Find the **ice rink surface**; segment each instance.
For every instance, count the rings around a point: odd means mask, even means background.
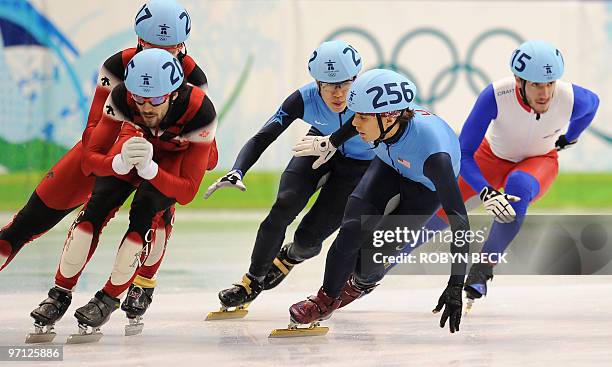
[[[153,304],[146,315],[143,335],[123,337],[124,314],[117,310],[102,330],[105,335],[98,344],[64,346],[64,365],[146,366],[151,365],[277,366],[322,365],[345,366],[609,366],[612,362],[612,277],[578,276],[499,276],[495,278],[487,298],[475,304],[472,313],[462,320],[460,332],[453,335],[438,326],[439,317],[430,313],[447,281],[444,276],[390,276],[370,295],[335,313],[331,319],[322,324],[331,330],[326,336],[269,340],[268,335],[272,329],[287,326],[289,306],[315,292],[321,284],[324,261],[324,254],[295,268],[284,284],[262,295],[251,305],[249,314],[242,320],[204,321],[207,312],[218,309],[217,291],[239,280],[247,268],[258,224],[265,213],[187,213],[178,209],[175,230],[159,275]],[[26,247],[6,270],[0,273],[0,346],[24,345],[24,335],[33,329],[29,313],[45,296],[52,283],[69,222],[65,221],[46,235]],[[110,272],[115,252],[126,225],[125,217],[121,216],[107,228],[96,253],[85,271],[66,316],[56,326],[57,336],[54,345],[62,345],[68,335],[77,331],[73,311],[88,301],[103,284]],[[60,365],[56,362],[19,362],[19,365]],[[5,224],[10,218],[5,214],[0,218]]]

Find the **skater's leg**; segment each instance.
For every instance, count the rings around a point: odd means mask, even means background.
[[[128,229],[121,242],[112,272],[104,287],[103,292],[113,297],[118,297],[126,291],[136,276],[141,265],[146,263],[151,253],[151,247],[156,238],[155,230],[162,215],[169,207],[175,203],[175,199],[167,197],[148,182],[143,182],[136,191],[129,215],[130,221]]]
[[[273,260],[281,248],[287,226],[289,225],[306,205],[309,199],[317,189],[317,182],[330,170],[326,164],[315,171],[311,168],[313,157],[297,157],[292,159],[281,177],[277,198],[268,215],[260,225],[251,257],[251,264],[248,273],[258,280],[263,280]]]
[[[355,268],[358,256],[363,244],[371,242],[371,231],[362,231],[362,216],[371,215],[382,215],[391,199],[400,193],[400,177],[396,171],[379,159],[375,158],[355,190],[348,199],[339,233],[329,250],[327,256],[323,287],[324,292],[328,295],[335,298],[339,296],[344,285]],[[363,223],[370,228],[375,228],[376,223]],[[378,219],[372,218],[377,223]]]
[[[55,279],[56,286],[72,290],[76,284],[85,266],[95,251],[101,231],[106,224],[115,214],[119,208],[135,188],[128,182],[112,177],[101,177],[97,179],[90,199],[71,227],[63,249],[62,255]]]
[[[319,254],[322,248],[322,242],[334,232],[340,225],[348,197],[354,189],[369,166],[370,161],[364,161],[347,158],[341,155],[335,155],[329,163],[332,167],[328,178],[321,188],[318,197],[313,206],[303,218],[296,231],[292,242],[283,247],[273,262],[264,280],[264,289],[270,289],[280,284],[296,264]]]
[[[97,328],[107,322],[112,312],[119,308],[119,298],[129,287],[137,273],[139,267],[145,262],[150,250],[151,245],[154,240],[156,226],[159,219],[165,210],[175,203],[175,199],[166,197],[147,181],[143,181],[137,189],[131,207],[129,217],[130,221],[128,229],[121,242],[111,274],[102,290],[98,291],[89,303],[75,311],[75,316],[80,324]]]
[[[24,207],[18,212],[11,222],[0,231],[0,270],[6,267],[23,247],[31,241],[41,236],[53,227],[67,215],[86,201],[93,187],[94,177],[84,176],[80,168],[82,147],[79,142],[58,162],[52,167],[39,184]]]
[[[515,170],[508,177],[505,188],[505,193],[519,197],[520,201],[511,203],[516,215],[516,219],[509,223],[505,223],[493,222],[490,233],[482,249],[481,253],[488,254],[494,253],[498,254],[503,253],[519,232],[525,217],[529,204],[539,196],[540,192],[540,185],[537,179],[530,174],[519,170]],[[469,299],[476,299],[487,295],[487,281],[493,278],[493,268],[495,264],[476,264],[471,267],[464,288]]]
[[[15,216],[11,222],[0,231],[0,270],[4,269],[14,258],[17,254],[26,244],[40,236],[52,228],[75,208],[70,208],[63,210],[58,210],[48,207],[34,191],[27,203]]]
[[[162,215],[156,229],[155,236],[151,250],[143,265],[138,270],[138,274],[134,279],[120,308],[126,312],[130,319],[135,317],[144,315],[152,301],[154,289],[157,285],[156,275],[165,254],[167,243],[170,237],[173,226],[174,216],[174,206],[170,206]]]
[[[370,161],[363,161],[347,158],[338,154],[331,159],[332,169],[328,179],[321,189],[318,197],[313,206],[301,221],[294,235],[294,240],[289,249],[289,257],[295,260],[300,261],[316,256],[320,253],[323,241],[339,228],[349,196],[354,190],[370,165]]]

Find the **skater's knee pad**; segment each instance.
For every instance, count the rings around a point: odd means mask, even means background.
[[[86,263],[93,241],[93,225],[89,222],[85,221],[77,224],[69,233],[64,246],[60,263],[59,271],[62,276],[66,278],[71,278],[78,274]]]
[[[273,209],[286,209],[291,207],[295,201],[299,199],[299,196],[297,192],[291,189],[286,189],[279,192],[276,200],[273,206]]]
[[[282,227],[291,223],[294,219],[296,214],[292,209],[295,205],[296,202],[300,200],[298,193],[295,190],[287,189],[280,192],[268,215],[262,223],[262,226],[272,228]]]
[[[110,282],[114,285],[122,285],[128,282],[142,263],[144,258],[146,258],[148,247],[137,232],[129,232],[124,239],[121,244],[118,251],[110,278]]]
[[[505,187],[505,193],[511,195],[517,196],[521,198],[521,200],[517,202],[511,203],[517,215],[525,215],[528,206],[532,200],[536,198],[539,192],[540,188],[539,182],[531,174],[521,171],[514,171],[508,176]]]
[[[156,230],[155,239],[151,247],[151,251],[145,261],[144,266],[151,266],[155,264],[160,261],[163,255],[166,245],[166,231],[164,227],[161,227]]]
[[[289,256],[294,259],[298,259],[303,260],[311,258],[317,256],[321,252],[322,248],[322,242],[312,243],[308,244],[301,241],[294,241],[291,245],[289,249]]]

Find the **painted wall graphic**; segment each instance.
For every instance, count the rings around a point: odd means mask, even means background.
[[[260,128],[286,96],[310,80],[306,67],[307,59],[314,48],[325,39],[343,38],[362,53],[365,68],[390,67],[406,74],[417,83],[420,103],[432,109],[459,130],[479,91],[492,81],[508,75],[507,60],[512,49],[524,39],[547,39],[563,51],[566,62],[565,79],[593,90],[600,95],[601,105],[596,120],[570,154],[564,155],[561,164],[564,170],[595,171],[612,170],[612,160],[606,159],[612,152],[612,129],[607,122],[612,120],[612,82],[610,61],[612,54],[612,3],[601,1],[584,2],[574,1],[546,2],[365,1],[353,2],[293,0],[262,1],[184,0],[193,22],[187,49],[203,68],[209,78],[209,93],[215,103],[221,122],[218,139],[221,153],[220,167],[229,168],[243,143]],[[0,0],[0,172],[27,170],[45,170],[79,139],[86,120],[99,66],[109,56],[121,49],[134,46],[137,40],[133,30],[134,17],[143,0],[117,0],[77,2],[70,0]],[[256,169],[282,169],[290,157],[290,147],[306,129],[303,123],[295,123],[262,157]]]

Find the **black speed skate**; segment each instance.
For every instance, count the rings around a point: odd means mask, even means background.
[[[40,303],[38,307],[31,312],[30,316],[35,320],[34,324],[35,332],[26,335],[26,343],[33,343],[52,342],[56,334],[54,331],[54,325],[65,313],[71,303],[72,295],[70,291],[56,286],[50,289],[48,293],[48,297]]]
[[[247,274],[242,277],[241,283],[236,283],[230,288],[220,291],[218,295],[221,303],[221,307],[220,311],[214,312],[210,312],[207,316],[206,320],[231,319],[236,318],[242,318],[246,316],[248,312],[246,309],[251,302],[263,291],[263,286],[261,282]]]
[[[152,301],[152,299],[154,288],[143,288],[137,285],[131,284],[125,299],[121,305],[121,309],[125,312],[129,322],[125,327],[125,335],[128,336],[140,334],[142,332],[144,325],[142,322],[142,317],[148,308]]]
[[[295,265],[299,264],[303,261],[297,261],[289,258],[288,253],[289,248],[291,245],[291,243],[282,247],[277,257],[273,260],[273,264],[270,268],[264,279],[263,284],[263,289],[268,290],[273,288],[280,284],[286,277]]]
[[[493,270],[491,265],[480,263],[472,265],[464,287],[468,301],[466,305],[466,314],[470,311],[475,300],[487,295],[487,281],[492,280],[493,278]]]
[[[67,340],[67,343],[86,343],[99,341],[103,335],[100,331],[100,327],[108,321],[112,312],[119,308],[119,299],[110,296],[102,291],[98,291],[94,297],[86,305],[81,307],[76,310],[75,315],[78,321],[79,333],[70,335]]]

